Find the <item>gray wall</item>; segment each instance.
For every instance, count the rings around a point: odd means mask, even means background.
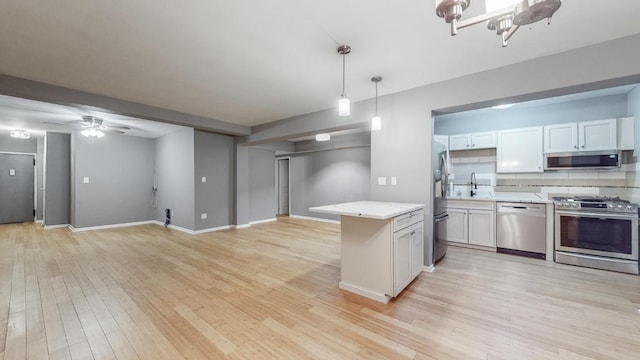
[[[36,220],[43,220],[43,212],[44,208],[43,204],[44,192],[39,189],[44,189],[44,137],[39,135],[36,139],[37,143],[37,150],[36,154],[37,162],[36,168],[37,180],[36,193],[37,201],[36,216]]]
[[[32,137],[31,139],[25,140],[13,138],[6,134],[0,134],[0,152],[8,152],[27,153],[31,153],[35,154],[37,151],[37,141],[36,137]]]
[[[167,207],[173,210],[172,224],[183,228],[195,230],[194,177],[194,129],[185,129],[155,139],[155,179],[158,189],[157,206],[155,210],[155,219],[164,222],[164,211]]]
[[[195,155],[195,177],[194,181],[195,197],[195,230],[199,230],[229,225],[233,223],[233,201],[234,177],[233,173],[234,151],[234,137],[199,131],[195,131],[194,137]],[[207,219],[201,219],[201,213],[207,213]],[[202,177],[206,177],[206,183],[202,183]]]
[[[46,132],[45,149],[46,166],[45,173],[46,200],[45,208],[45,226],[70,224],[70,207],[71,177],[71,138],[70,134]]]
[[[308,212],[308,207],[356,201],[369,200],[370,186],[370,146],[312,152],[304,154],[292,155],[290,163],[291,214],[294,215],[339,220],[339,216],[334,215]]]
[[[540,126],[572,122],[624,117],[628,115],[627,94],[619,94],[587,99],[577,100],[554,104],[545,105],[537,104],[518,104],[511,108],[500,110],[490,108],[436,116],[435,121],[435,134],[448,135],[484,131],[498,130],[508,128],[520,128],[534,126]]]
[[[72,211],[72,225],[77,228],[154,220],[151,188],[153,183],[154,163],[154,140],[145,138],[113,134],[109,134],[99,139],[90,139],[77,132],[73,134],[74,192]],[[89,178],[89,184],[82,183],[84,176]]]
[[[28,140],[23,140],[12,138],[8,135],[0,134],[0,152],[8,152],[31,153],[36,154],[36,171],[37,183],[35,196],[37,197],[36,216],[36,220],[42,220],[43,216],[43,192],[38,189],[43,188],[44,160],[44,136],[32,136],[32,138]]]
[[[249,181],[250,221],[257,221],[275,218],[277,212],[276,181],[275,152],[270,150],[255,148],[249,148]]]

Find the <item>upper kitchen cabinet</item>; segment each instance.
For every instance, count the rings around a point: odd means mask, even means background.
[[[460,150],[468,150],[477,149],[496,148],[496,131],[490,131],[488,132],[483,132],[467,134],[453,135],[449,136],[449,148],[451,151]]]
[[[518,129],[502,130],[497,133],[496,169],[498,173],[508,173],[543,172],[543,127],[531,127]]]
[[[445,146],[446,149],[449,149],[449,136],[445,135],[434,135],[434,141],[440,143]]]
[[[580,151],[621,150],[632,150],[634,147],[634,125],[633,118],[622,118],[618,119],[610,119],[553,125],[544,127],[544,153],[550,153]]]

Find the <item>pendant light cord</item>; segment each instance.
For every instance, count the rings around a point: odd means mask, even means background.
[[[378,116],[378,82],[375,82],[375,115]]]
[[[346,96],[345,93],[345,73],[346,61],[345,59],[346,55],[343,51],[342,55],[343,57],[343,87],[342,96],[343,98]]]

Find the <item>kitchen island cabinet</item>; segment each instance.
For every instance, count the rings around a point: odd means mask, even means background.
[[[423,249],[424,219],[423,204],[415,204],[363,201],[358,202],[312,207],[309,211],[341,215],[341,276],[339,288],[385,303],[396,296],[419,275],[423,268],[424,248]]]

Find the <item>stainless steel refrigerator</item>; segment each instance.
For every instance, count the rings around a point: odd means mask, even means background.
[[[446,222],[449,216],[444,205],[448,187],[448,155],[446,147],[439,142],[433,141],[432,156],[433,188],[433,247],[432,251],[434,264],[445,256],[447,249],[447,245],[444,239],[446,236]]]

